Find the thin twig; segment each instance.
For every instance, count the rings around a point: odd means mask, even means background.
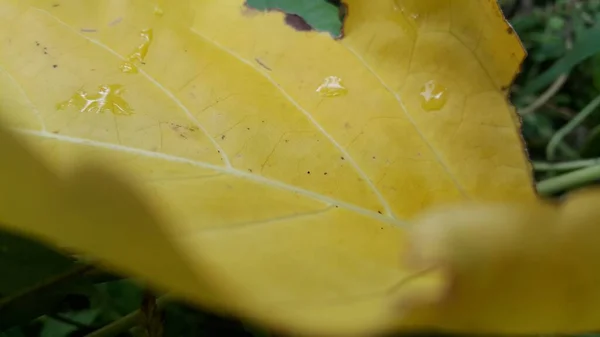
[[[162,311],[157,305],[157,299],[153,292],[146,290],[143,297],[142,302],[141,310],[143,314],[143,326],[146,332],[147,337],[163,337],[163,318]]]
[[[143,323],[144,315],[141,309],[135,311],[103,327],[85,336],[86,337],[108,337],[115,336],[136,326]],[[163,295],[156,300],[156,308],[162,309],[172,298],[168,295]]]
[[[566,107],[562,107],[558,106],[557,105],[550,102],[547,102],[543,105],[559,114],[567,121],[571,119],[575,114],[573,111]]]
[[[544,105],[553,97],[557,94],[566,82],[570,74],[571,73],[567,72],[558,77],[546,91],[542,94],[533,102],[525,108],[519,110],[519,113],[522,115],[528,114],[533,112]],[[568,51],[572,48],[572,40],[569,33],[566,38],[565,46]]]
[[[523,115],[531,113],[543,106],[561,89],[568,79],[569,73],[565,73],[558,77],[548,89],[533,102],[525,108],[519,110],[519,114]]]
[[[20,300],[22,298],[33,294],[42,293],[46,290],[58,284],[67,283],[78,278],[83,275],[95,269],[94,267],[89,265],[79,265],[61,274],[51,278],[33,286],[11,296],[0,299],[0,313],[5,308]]]

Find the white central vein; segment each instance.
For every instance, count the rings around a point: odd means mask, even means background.
[[[364,59],[361,55],[357,53],[354,49],[344,44],[342,44],[345,48],[357,58],[363,65],[380,83],[388,92],[394,96],[404,114],[407,118],[423,141],[428,147],[435,157],[435,158],[445,171],[458,190],[463,196],[468,197],[468,195],[460,183],[456,179],[445,162],[438,151],[431,144],[427,139],[417,124],[409,113],[400,96],[400,95],[390,88],[384,81]]]
[[[22,134],[31,136],[40,137],[71,143],[107,149],[114,151],[124,152],[150,158],[162,160],[174,163],[185,164],[212,170],[268,186],[296,193],[313,199],[322,202],[327,205],[335,205],[373,219],[395,225],[402,226],[406,224],[403,221],[389,217],[353,204],[348,203],[308,190],[304,189],[278,181],[231,167],[226,167],[172,155],[144,150],[111,143],[105,143],[97,141],[40,131],[17,129],[12,129]]]
[[[214,138],[209,133],[204,127],[189,110],[172,92],[162,85],[140,67],[138,70],[140,74],[156,86],[180,108],[194,124],[207,137],[218,152],[223,160],[224,164],[228,167],[232,166],[226,153]],[[108,46],[97,40],[90,38],[45,10],[31,7],[32,9],[50,17],[74,33],[90,42],[91,43],[105,50],[123,61],[127,59]]]
[[[385,214],[395,219],[396,218],[389,204],[382,194],[377,188],[372,181],[358,165],[352,157],[316,120],[309,112],[305,109],[263,69],[239,55],[234,51],[207,37],[192,28],[191,31],[201,38],[229,54],[259,73],[264,77],[299,111],[313,124],[315,128],[329,140],[338,150],[356,171],[361,178],[365,181],[376,196],[383,207]]]

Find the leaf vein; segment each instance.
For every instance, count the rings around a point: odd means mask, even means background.
[[[387,215],[395,219],[396,217],[384,196],[377,188],[372,181],[343,147],[316,121],[314,117],[297,102],[264,70],[253,63],[245,59],[233,51],[217,42],[208,38],[196,30],[191,29],[191,31],[207,42],[224,51],[256,71],[263,76],[297,109],[314,125],[317,130],[325,136],[340,152],[348,161],[362,179],[365,181],[376,196],[383,207],[386,215]]]
[[[40,112],[35,105],[31,100],[24,90],[20,83],[5,69],[1,66],[0,67],[0,71],[4,72],[8,77],[16,86],[21,94],[22,94],[26,101],[30,106],[33,112],[36,116],[40,124],[40,127],[42,131],[46,131],[46,126]]]
[[[360,55],[353,49],[345,45],[343,46],[360,61],[368,71],[372,73],[373,75],[389,93],[392,94],[399,105],[404,114],[415,129],[420,137],[429,148],[435,157],[436,161],[440,164],[461,194],[466,197],[468,196],[463,187],[456,179],[449,169],[448,165],[442,159],[439,153],[427,139],[417,124],[408,112],[400,96],[388,86],[380,76],[368,64],[361,55]]]
[[[334,209],[334,205],[330,205],[326,207],[316,210],[292,214],[266,219],[253,220],[230,224],[225,226],[215,226],[204,228],[199,229],[199,234],[203,234],[209,232],[219,232],[233,230],[237,229],[257,226],[262,225],[268,225],[280,222],[298,219],[322,214]],[[186,239],[191,237],[186,235]]]
[[[224,173],[233,176],[287,191],[308,197],[322,202],[328,205],[335,205],[376,220],[399,226],[405,226],[405,221],[380,214],[362,207],[333,198],[276,180],[253,174],[231,167],[226,167],[209,163],[176,156],[134,148],[126,146],[63,135],[40,131],[19,129],[15,128],[13,130],[22,134],[37,137],[47,138],[70,143],[107,149],[114,151],[124,152],[134,154],[145,157],[163,160],[174,163],[186,164],[198,167],[214,170],[215,172]]]
[[[181,101],[169,90],[158,82],[143,69],[139,67],[138,72],[153,84],[175,103],[186,115],[203,133],[210,141],[215,148],[219,153],[224,162],[227,167],[231,167],[230,160],[225,152],[218,143],[208,132],[204,127]],[[127,61],[124,57],[108,46],[97,40],[91,38],[83,34],[47,11],[42,9],[31,7],[36,11],[40,12],[50,17],[77,35],[85,39],[91,43],[103,49],[122,60]]]

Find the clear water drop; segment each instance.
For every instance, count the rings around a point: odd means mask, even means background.
[[[426,111],[436,111],[442,109],[446,103],[448,98],[448,89],[434,80],[429,80],[431,81],[426,82],[421,89],[420,97],[422,109]]]
[[[89,93],[83,90],[79,90],[72,95],[68,100],[57,104],[57,110],[64,110],[69,107],[74,107],[81,112],[101,113],[108,112],[118,115],[129,115],[133,114],[133,110],[123,97],[121,96],[124,90],[123,85],[113,84],[109,85],[105,84],[98,87],[96,93]]]
[[[329,76],[324,79],[322,84],[317,88],[316,92],[320,95],[324,97],[331,97],[342,96],[347,94],[348,90],[343,86],[341,78],[334,76]]]
[[[142,39],[142,43],[137,47],[135,49],[119,67],[122,72],[126,73],[133,74],[138,72],[138,66],[144,63],[144,60],[149,50],[149,48],[153,40],[153,33],[152,29],[146,29],[139,32]]]

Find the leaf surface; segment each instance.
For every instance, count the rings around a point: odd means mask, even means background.
[[[390,294],[411,274],[401,263],[407,223],[412,217],[433,206],[467,200],[498,201],[535,199],[529,167],[519,133],[520,124],[504,93],[525,55],[517,38],[504,20],[495,1],[349,1],[344,40],[335,41],[325,33],[298,32],[284,25],[282,12],[261,14],[244,9],[242,1],[94,1],[0,0],[0,110],[4,123],[19,134],[18,141],[2,135],[2,158],[11,158],[8,165],[0,167],[1,181],[11,192],[0,197],[0,222],[17,231],[36,235],[57,246],[84,252],[118,271],[131,274],[203,304],[294,332],[357,334],[396,327],[400,314],[390,308]],[[117,177],[98,168],[77,168],[84,163],[97,163],[117,173]],[[29,155],[15,144],[22,142],[32,149]],[[35,207],[39,212],[25,212],[25,207]]]

